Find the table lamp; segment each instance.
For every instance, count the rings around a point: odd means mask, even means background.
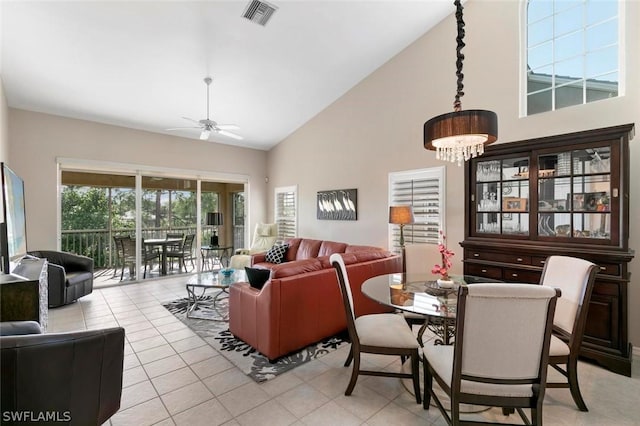
[[[404,241],[403,228],[406,224],[410,224],[414,222],[414,218],[413,209],[411,205],[405,205],[401,206],[390,206],[389,211],[389,224],[398,224],[400,228],[400,237],[399,242],[401,250],[402,256],[402,265],[403,273],[406,272],[405,253],[405,246]]]
[[[219,212],[208,212],[206,220],[207,225],[211,225],[214,226],[213,233],[210,240],[210,245],[216,247],[219,245],[219,242],[217,234],[217,227],[223,224],[223,214]]]

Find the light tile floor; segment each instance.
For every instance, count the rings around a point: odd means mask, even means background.
[[[254,382],[161,306],[163,302],[186,296],[184,284],[187,278],[183,276],[96,290],[76,303],[49,311],[49,332],[100,328],[120,325],[126,329],[124,372],[121,408],[108,422],[112,425],[355,425],[445,425],[444,421],[435,406],[425,412],[397,379],[361,376],[351,397],[344,396],[351,370],[342,366],[347,354],[345,347],[262,384]],[[567,389],[549,389],[545,399],[544,420],[547,425],[640,425],[640,376],[638,357],[635,357],[632,378],[618,375],[586,362],[579,365],[579,378],[585,399],[590,409],[588,413],[579,412],[575,407]],[[382,368],[399,368],[399,361],[384,356],[369,356],[363,362]],[[497,408],[473,416],[486,420],[520,422],[518,415],[504,417]]]

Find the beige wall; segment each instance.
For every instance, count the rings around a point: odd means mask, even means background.
[[[9,108],[11,126],[9,134],[11,142],[11,166],[25,181],[28,245],[29,249],[55,249],[57,245],[56,178],[57,167],[56,158],[70,158],[97,161],[135,164],[150,167],[200,171],[209,173],[243,175],[249,176],[250,197],[249,202],[249,223],[266,220],[266,152],[258,150],[241,148],[204,141],[180,138],[91,122]]]
[[[9,140],[8,119],[8,107],[4,90],[2,79],[0,75],[0,161],[8,161]]]
[[[451,111],[455,87],[455,24],[452,16],[379,69],[269,152],[268,161],[269,187],[297,184],[299,193],[299,235],[311,237],[387,246],[388,224],[388,172],[430,167],[444,164],[435,160],[435,154],[422,148],[422,126],[426,120],[436,115]],[[627,2],[626,36],[627,78],[626,96],[519,119],[519,29],[520,3],[512,0],[469,0],[466,4],[465,95],[462,99],[464,109],[480,108],[494,110],[499,116],[499,141],[503,143],[530,138],[635,122],[640,125],[639,51],[640,39],[636,23],[640,21],[640,2]],[[358,221],[316,221],[315,195],[318,190],[358,187]],[[447,163],[446,232],[451,243],[464,239],[464,169]],[[631,262],[630,314],[629,319],[631,341],[640,346],[640,310],[632,308],[640,303],[640,259]],[[640,167],[631,167],[631,218],[637,218],[640,211]],[[640,235],[635,220],[631,220],[630,247],[640,249]],[[631,164],[640,164],[640,141],[631,141]],[[451,244],[459,263],[461,248]],[[269,212],[273,212],[273,200],[269,197]],[[462,266],[457,262],[456,272],[460,272]]]

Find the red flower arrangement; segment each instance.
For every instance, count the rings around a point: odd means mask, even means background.
[[[448,249],[445,243],[446,237],[442,231],[439,231],[442,241],[442,242],[438,244],[438,249],[441,255],[441,265],[435,264],[431,271],[434,274],[440,274],[443,280],[450,280],[449,271],[452,266],[452,263],[450,259],[455,254]]]

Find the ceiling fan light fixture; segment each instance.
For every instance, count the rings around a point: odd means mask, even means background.
[[[463,81],[464,75],[462,71],[464,56],[461,51],[465,44],[463,40],[465,34],[463,16],[463,9],[460,0],[453,0],[456,7],[457,39],[457,58],[456,62],[457,88],[454,103],[454,112],[443,114],[435,117],[424,123],[424,147],[429,150],[435,150],[437,159],[455,162],[460,166],[462,162],[483,154],[485,145],[496,142],[498,134],[497,114],[487,110],[469,110],[463,111],[460,99],[464,94],[463,89]]]
[[[211,132],[211,130],[207,129],[203,129],[200,135],[200,139],[203,140],[208,140],[210,136]]]

